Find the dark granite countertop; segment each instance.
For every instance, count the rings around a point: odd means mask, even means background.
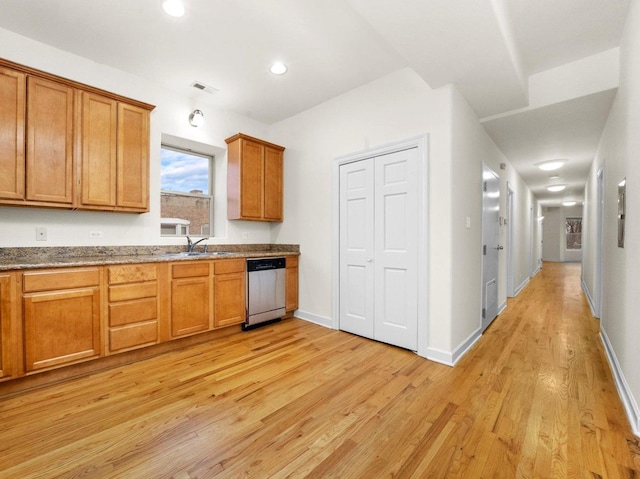
[[[208,254],[185,255],[185,246],[151,246],[73,247],[21,248],[0,248],[0,271],[86,266],[95,266],[140,263],[227,259],[236,258],[269,257],[291,255],[299,255],[299,245],[290,245],[261,244],[257,245],[210,245]],[[199,244],[195,252],[202,253],[203,247]]]

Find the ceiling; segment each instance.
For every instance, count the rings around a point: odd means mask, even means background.
[[[529,110],[528,76],[619,46],[629,0],[402,0],[395,2],[384,0],[184,0],[186,15],[179,19],[168,17],[161,9],[162,0],[1,0],[0,27],[155,82],[182,95],[271,124],[294,115],[345,92],[404,67],[412,67],[433,89],[453,82],[481,118],[516,110],[514,114],[483,122],[483,126],[538,197],[550,205],[559,198],[547,194],[544,186],[552,180],[531,165],[557,153],[570,160],[562,171],[562,183],[569,185],[565,193],[580,201],[588,168],[593,156],[616,91],[604,92]],[[268,69],[273,61],[285,62],[289,70],[283,77],[271,74]],[[220,90],[212,95],[195,90],[191,85],[196,80]]]

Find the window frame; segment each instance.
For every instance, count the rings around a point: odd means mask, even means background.
[[[565,219],[565,226],[564,230],[565,234],[564,237],[564,247],[565,251],[582,251],[582,228],[583,216],[566,216]],[[567,225],[570,220],[580,220],[580,233],[567,233]],[[580,248],[569,248],[567,242],[569,235],[577,235],[580,234]]]
[[[160,206],[160,237],[172,237],[183,238],[187,236],[205,238],[214,236],[214,205],[215,193],[214,189],[215,181],[215,155],[204,153],[188,148],[181,147],[165,143],[161,143],[161,164],[162,162],[162,150],[170,150],[175,152],[188,154],[188,155],[201,157],[208,160],[208,193],[202,193],[202,194],[162,189],[162,179],[160,182],[160,192],[161,204],[163,194],[167,194],[185,197],[208,199],[209,203],[209,234],[205,234],[188,230],[183,234],[167,234],[162,232],[163,224],[170,224],[162,222],[162,203]],[[162,164],[160,168],[162,175]]]

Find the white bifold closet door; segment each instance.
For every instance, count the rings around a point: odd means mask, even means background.
[[[339,322],[341,330],[408,349],[417,350],[417,291],[418,187],[418,151],[416,147],[400,151],[341,165],[340,170],[340,251]]]

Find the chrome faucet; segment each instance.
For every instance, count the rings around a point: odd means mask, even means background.
[[[193,252],[194,247],[201,242],[206,240],[210,238],[206,237],[202,238],[201,239],[195,242],[193,242],[189,236],[186,236],[188,243],[188,251],[186,252],[190,253]],[[205,245],[205,252],[206,250],[208,245]]]

